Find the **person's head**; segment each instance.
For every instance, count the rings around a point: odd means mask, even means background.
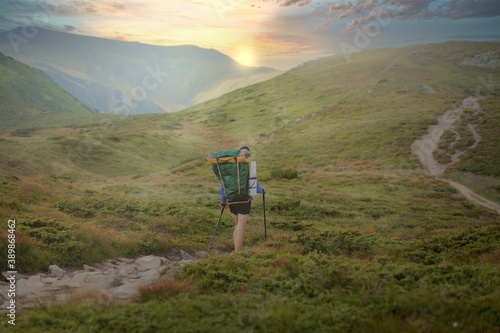
[[[250,149],[248,146],[241,146],[240,149],[240,154],[238,155],[243,156],[245,156],[247,158],[251,156]]]

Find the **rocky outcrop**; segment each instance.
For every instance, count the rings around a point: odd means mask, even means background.
[[[17,275],[15,297],[17,310],[43,304],[50,305],[63,304],[75,299],[80,300],[119,302],[126,302],[132,300],[136,297],[139,287],[155,282],[172,278],[179,273],[182,267],[206,255],[203,251],[190,254],[181,250],[173,250],[164,256],[149,255],[134,259],[124,258],[111,259],[101,264],[83,265],[83,269],[71,271],[63,269],[55,265],[50,265],[47,272],[29,276]],[[2,291],[0,296],[1,312],[5,312],[9,299],[7,293],[9,283],[1,280],[0,285]]]
[[[472,57],[464,57],[461,62],[462,65],[469,66],[474,66],[482,68],[496,68],[500,67],[500,60],[498,51],[486,51],[488,52],[479,53]]]

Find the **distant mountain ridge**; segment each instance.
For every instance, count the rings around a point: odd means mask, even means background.
[[[0,34],[0,52],[40,70],[70,93],[101,112],[107,113],[134,114],[173,112],[207,99],[217,97],[232,90],[271,78],[281,73],[277,70],[262,67],[256,68],[242,66],[229,57],[213,49],[204,49],[193,45],[171,46],[159,46],[78,35],[42,29],[38,29],[36,35],[28,39],[24,38],[22,29],[19,28]],[[237,84],[224,84],[230,82]]]

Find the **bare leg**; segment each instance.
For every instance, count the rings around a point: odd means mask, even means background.
[[[243,245],[244,235],[245,230],[249,216],[248,214],[238,214],[237,217],[237,222],[235,226],[234,237],[235,252],[239,252],[243,249]]]
[[[232,217],[235,223],[235,225],[233,233],[233,244],[236,244],[236,237],[238,222],[238,214],[233,214]]]

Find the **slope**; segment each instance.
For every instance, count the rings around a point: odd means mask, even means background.
[[[411,153],[411,145],[414,139],[424,133],[428,125],[435,123],[438,116],[468,96],[477,96],[489,112],[488,117],[483,119],[481,127],[489,127],[487,119],[496,119],[495,106],[498,102],[495,96],[499,94],[499,86],[492,84],[485,86],[484,81],[500,73],[499,67],[485,67],[480,64],[469,65],[467,61],[479,54],[489,54],[491,64],[500,57],[500,43],[478,43],[456,42],[432,45],[368,51],[352,55],[350,64],[341,56],[327,58],[302,65],[274,79],[241,89],[215,100],[200,104],[181,113],[199,123],[220,132],[256,146],[257,151],[265,169],[284,166],[307,168],[311,165],[318,167],[331,167],[337,170],[345,168],[416,168],[420,164]],[[483,154],[482,149],[498,139],[488,130],[490,135],[489,139],[467,154]],[[493,159],[500,156],[497,148],[488,149],[488,154]],[[489,175],[499,177],[497,171],[490,170]]]
[[[46,118],[52,116],[51,120],[52,124],[54,119],[65,114],[72,114],[75,116],[68,122],[73,123],[79,119],[97,112],[84,103],[78,100],[63,90],[48,78],[37,71],[0,53],[0,130],[12,127],[20,126],[25,127],[34,126],[42,117]]]

